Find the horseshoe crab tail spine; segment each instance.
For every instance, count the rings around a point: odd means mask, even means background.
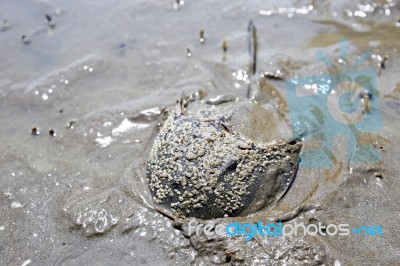
[[[252,20],[251,19],[248,26],[249,38],[249,46],[250,64],[249,66],[250,70],[249,72],[251,76],[251,80],[254,76],[256,72],[257,64],[257,50],[258,46],[257,39],[257,35],[255,26]],[[247,94],[247,98],[251,98],[252,90],[252,82],[250,82],[248,88]]]

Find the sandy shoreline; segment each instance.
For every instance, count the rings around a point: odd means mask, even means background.
[[[110,0],[97,3],[31,1],[27,3],[1,2],[0,6],[3,28],[0,32],[0,111],[0,265],[208,265],[212,264],[245,265],[395,265],[400,255],[396,221],[400,214],[398,149],[400,124],[399,53],[398,41],[400,10],[398,1],[369,1],[349,4],[344,1],[303,2],[277,1],[268,4],[256,1],[230,3],[226,2],[162,1],[128,3]],[[226,237],[189,234],[188,229],[189,219],[167,215],[156,210],[149,190],[146,167],[149,151],[158,132],[163,112],[172,108],[181,97],[202,91],[208,100],[224,94],[246,100],[249,86],[253,88],[253,104],[274,114],[286,123],[285,134],[296,133],[302,141],[301,162],[292,184],[278,203],[246,216],[218,218],[217,223],[242,223],[273,222],[315,224],[349,224],[351,228],[378,225],[383,228],[383,236],[340,236],[256,237],[249,242],[242,237]],[[283,138],[268,121],[257,126],[251,119],[266,119],[256,114],[242,116],[237,120],[246,136],[268,142],[273,138]],[[329,82],[339,85],[354,79],[363,87],[352,98],[332,97],[322,91]],[[252,75],[248,25],[251,19],[257,31],[257,70]],[[356,107],[360,103],[361,124],[341,123],[337,117],[344,114],[334,106],[345,106],[350,114]],[[323,96],[312,101],[305,96],[300,100],[288,90],[290,82],[305,82],[305,92]],[[55,24],[50,28],[46,14],[50,15]],[[29,44],[20,39],[22,35],[29,37]],[[329,160],[328,166],[321,167],[323,160]],[[30,134],[34,126],[40,134]],[[308,152],[314,150],[322,151],[317,155]],[[332,86],[334,92],[339,93],[338,86]],[[307,159],[318,166],[307,165]]]

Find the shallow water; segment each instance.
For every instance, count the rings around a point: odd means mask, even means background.
[[[400,98],[399,91],[399,25],[395,23],[400,18],[399,1],[319,1],[277,1],[267,4],[262,1],[231,2],[211,1],[204,2],[186,1],[180,5],[173,1],[107,1],[84,3],[76,1],[0,1],[0,18],[9,20],[10,26],[0,32],[0,122],[0,177],[0,265],[40,265],[136,264],[153,265],[203,263],[339,265],[394,264],[400,255],[396,221],[400,214],[398,190],[398,158]],[[335,139],[330,153],[334,159],[330,169],[304,168],[301,164],[294,183],[277,206],[241,219],[247,222],[275,219],[283,213],[290,213],[300,206],[312,206],[292,217],[295,221],[308,223],[317,220],[327,223],[345,222],[356,226],[372,224],[384,227],[384,237],[324,237],[262,238],[248,242],[241,238],[212,238],[185,236],[184,229],[174,229],[172,221],[155,210],[148,191],[144,165],[163,110],[172,106],[180,96],[203,90],[209,98],[229,93],[244,99],[250,83],[259,94],[257,99],[264,107],[289,117],[285,109],[288,99],[285,80],[268,80],[270,85],[260,86],[258,82],[262,73],[280,71],[285,79],[314,76],[334,71],[315,56],[320,51],[331,60],[340,64],[340,44],[341,39],[348,39],[347,60],[352,62],[369,49],[372,55],[359,66],[376,69],[382,124],[380,132],[360,136],[360,141],[382,147],[380,163],[356,164],[346,152],[348,143],[344,137]],[[248,28],[249,19],[255,23],[258,38],[257,71],[253,78],[249,72]],[[319,142],[305,140],[303,150],[318,148]],[[56,27],[50,28],[46,23],[46,13],[54,19]],[[205,44],[199,42],[199,31],[205,31]],[[384,69],[378,65],[386,54],[388,58]],[[31,128],[37,126],[41,134],[32,136]],[[21,35],[26,35],[31,41],[27,44],[22,42]],[[225,39],[227,44],[227,53],[221,47]],[[50,128],[55,130],[55,137],[48,134]],[[328,135],[320,127],[316,133]],[[221,218],[224,223],[235,218]]]

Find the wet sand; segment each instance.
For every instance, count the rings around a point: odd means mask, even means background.
[[[193,1],[137,1],[133,3],[107,0],[100,3],[83,3],[75,1],[34,1],[28,2],[2,1],[0,5],[0,18],[4,28],[0,32],[0,122],[0,265],[171,265],[175,264],[300,265],[396,265],[400,256],[397,222],[400,213],[398,157],[400,101],[399,78],[399,5],[398,1],[364,1],[349,3],[345,1],[277,1],[267,4],[262,1],[231,2],[211,1],[200,3]],[[291,105],[286,82],[292,79],[330,74],[338,70],[316,58],[319,51],[338,66],[349,64],[368,51],[372,53],[357,67],[372,69],[376,72],[377,85],[379,100],[381,127],[379,131],[355,135],[360,143],[370,144],[379,150],[381,158],[378,162],[359,163],[348,151],[349,142],[345,136],[335,138],[327,153],[333,164],[327,168],[306,168],[301,161],[294,181],[279,203],[247,216],[218,218],[217,222],[227,223],[231,222],[252,223],[260,221],[274,221],[314,223],[347,223],[353,226],[379,225],[384,228],[382,237],[357,236],[266,238],[245,239],[188,235],[188,219],[166,216],[155,209],[148,186],[146,164],[149,151],[158,132],[161,114],[175,105],[179,98],[202,90],[209,100],[219,95],[232,95],[245,100],[250,86],[259,105],[290,123]],[[270,128],[252,127],[251,119],[264,119],[257,115],[242,120],[247,136],[270,141]],[[251,19],[257,30],[257,71],[252,75],[248,25]],[[302,153],[321,147],[321,140],[308,138],[308,133],[302,137]],[[340,42],[343,38],[348,41],[346,59],[343,63]],[[326,139],[329,134],[317,123],[314,133]],[[50,28],[46,14],[50,15],[55,24]],[[39,135],[31,135],[32,127],[38,128]],[[204,31],[204,44],[199,39],[200,30]],[[365,116],[373,116],[377,111],[372,109]],[[261,76],[267,72],[275,74],[267,78]],[[382,68],[382,61],[387,54],[388,58]],[[22,35],[30,40],[24,44]],[[5,28],[3,18],[9,22]]]

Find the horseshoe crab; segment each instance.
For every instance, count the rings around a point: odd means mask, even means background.
[[[147,165],[147,173],[149,186],[154,202],[185,216],[208,219],[232,216],[247,215],[274,204],[283,196],[291,183],[297,170],[301,143],[290,138],[290,127],[279,114],[279,109],[270,105],[266,109],[257,103],[262,94],[257,96],[252,89],[256,72],[258,43],[255,25],[250,21],[248,26],[249,40],[250,70],[251,77],[245,101],[235,97],[221,96],[201,102],[194,100],[193,94],[171,110],[152,146]],[[280,94],[262,78],[259,83],[259,91],[270,92],[275,98]],[[285,100],[280,96],[278,106]]]
[[[206,219],[244,215],[249,214],[274,204],[282,197],[292,181],[297,169],[301,143],[291,139],[288,135],[290,131],[288,125],[274,113],[249,100],[238,100],[211,106],[201,102],[193,102],[183,111],[182,104],[171,109],[169,114],[155,139],[149,155],[147,166],[147,173],[150,190],[155,203],[184,216]]]

